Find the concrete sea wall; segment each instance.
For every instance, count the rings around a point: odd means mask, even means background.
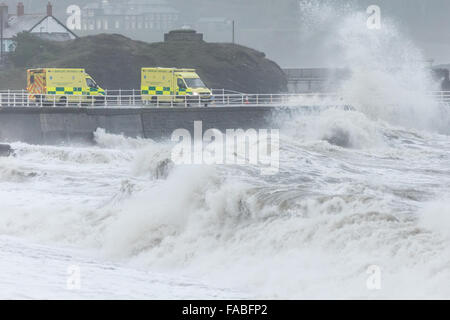
[[[182,128],[193,132],[194,126],[194,121],[203,121],[203,130],[214,128],[224,131],[228,129],[278,129],[271,127],[271,120],[276,107],[231,107],[209,108],[83,108],[63,108],[8,107],[0,109],[0,142],[15,142],[19,141],[34,144],[54,144],[88,142],[93,142],[93,133],[99,128],[105,129],[107,133],[122,134],[128,137],[140,137],[158,140],[170,138],[174,130]]]

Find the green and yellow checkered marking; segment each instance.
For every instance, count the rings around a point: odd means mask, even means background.
[[[68,87],[51,87],[47,88],[47,94],[64,95],[81,95],[82,93],[82,88]]]
[[[180,96],[187,95],[192,95],[192,90],[188,88],[189,89],[179,88],[177,92],[177,95],[182,95]]]
[[[86,96],[104,94],[103,90],[100,90],[96,88],[92,88],[70,87],[50,87],[48,88],[47,89],[47,94],[52,95],[52,94],[57,95],[88,95]]]
[[[162,87],[146,86],[142,86],[141,90],[141,94],[144,95],[169,95],[167,96],[173,95],[173,92],[170,87]]]

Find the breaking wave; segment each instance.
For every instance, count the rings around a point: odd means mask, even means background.
[[[21,236],[51,243],[64,243],[98,250],[105,258],[128,262],[136,267],[200,278],[215,286],[229,287],[263,298],[389,298],[448,297],[449,240],[445,225],[446,202],[433,202],[450,181],[447,169],[449,162],[450,142],[447,137],[434,134],[424,135],[371,120],[358,113],[348,115],[353,126],[343,125],[342,129],[348,129],[352,146],[334,144],[329,141],[330,132],[336,132],[336,124],[329,119],[339,119],[339,112],[334,110],[308,119],[316,122],[311,130],[303,130],[305,116],[287,124],[299,129],[297,133],[287,129],[282,137],[282,154],[280,174],[275,177],[263,177],[245,169],[210,166],[173,166],[158,178],[153,170],[168,158],[167,145],[147,141],[147,147],[137,149],[118,163],[105,163],[108,178],[96,173],[97,167],[88,163],[76,166],[78,171],[86,171],[83,184],[74,183],[76,175],[54,152],[47,160],[47,174],[32,188],[16,181],[19,192],[11,198],[4,181],[0,179],[0,196],[3,201],[3,209],[0,218],[0,233]],[[366,289],[367,267],[378,264],[383,270],[383,291],[373,292]],[[22,195],[36,199],[31,205],[16,206]],[[79,152],[111,152],[103,147],[80,148]],[[28,162],[30,154],[18,152],[17,160]],[[50,184],[58,186],[51,196],[46,195]],[[360,128],[372,127],[369,135],[360,133]],[[404,281],[406,276],[419,280],[414,284]]]

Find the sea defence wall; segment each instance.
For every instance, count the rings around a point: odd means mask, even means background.
[[[93,142],[93,134],[97,129],[101,128],[112,134],[122,134],[128,137],[139,137],[160,140],[170,138],[175,129],[186,129],[193,133],[195,121],[202,121],[204,131],[213,128],[224,131],[228,129],[278,129],[271,127],[271,121],[276,108],[272,107],[233,107],[197,108],[75,108],[4,107],[0,109],[0,142],[15,142],[19,141],[32,144],[52,144]]]

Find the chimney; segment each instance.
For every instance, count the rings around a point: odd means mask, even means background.
[[[51,3],[49,2],[48,1],[47,8],[47,16],[53,16],[53,7]]]
[[[19,2],[17,6],[17,16],[24,16],[25,12],[25,10],[23,2]]]
[[[0,16],[1,20],[3,23],[3,28],[6,28],[8,25],[9,12],[8,11],[8,5],[6,5],[3,1],[0,5]]]

